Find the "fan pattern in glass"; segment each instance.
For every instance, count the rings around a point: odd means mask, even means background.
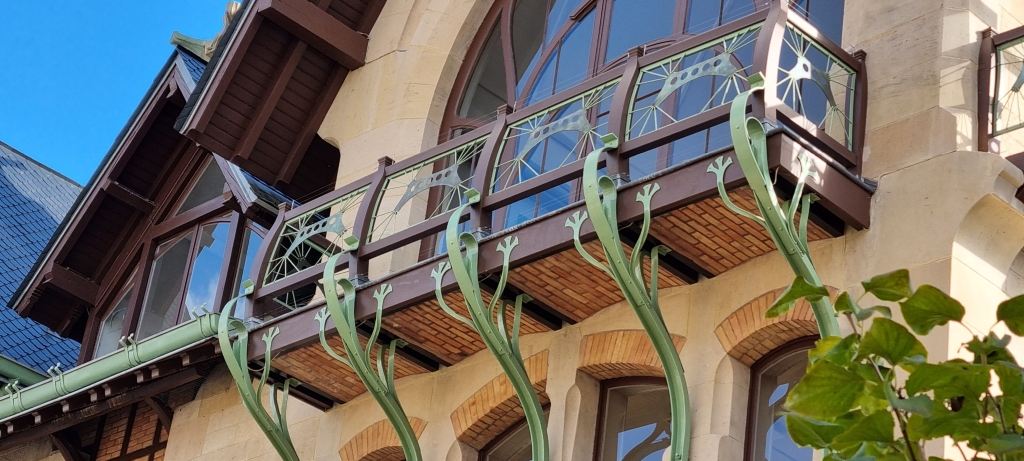
[[[499,154],[502,160],[495,167],[493,174],[493,191],[499,191],[531,179],[582,158],[596,148],[603,146],[600,136],[607,133],[607,117],[618,80],[614,80],[508,127],[505,134]]]
[[[379,240],[449,211],[465,201],[465,192],[471,188],[475,163],[487,140],[486,136],[482,137],[387,177],[371,218],[370,231],[367,242]]]
[[[791,25],[788,24],[780,57],[777,96],[781,101],[807,119],[825,133],[850,150],[853,146],[853,124],[852,117],[856,74],[852,69]]]
[[[995,79],[995,96],[992,109],[993,113],[993,135],[1000,135],[1024,127],[1024,117],[1022,113],[1024,109],[1024,94],[1021,89],[1024,85],[1024,38],[1000,45],[996,52]]]
[[[689,50],[642,68],[633,92],[627,122],[629,139],[636,138],[731,102],[735,96],[746,89],[746,78],[752,66],[754,46],[761,25],[755,25],[697,48]]]
[[[264,282],[265,285],[282,279],[324,261],[332,255],[343,252],[348,247],[344,240],[352,235],[354,225],[360,204],[366,192],[366,188],[362,188],[288,220],[283,226],[275,244]]]

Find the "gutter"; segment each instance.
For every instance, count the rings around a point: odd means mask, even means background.
[[[43,381],[46,376],[0,353],[0,376],[6,378],[11,381],[18,381],[21,385],[31,386]]]
[[[6,395],[0,398],[0,422],[29,413],[42,406],[57,402],[69,395],[97,385],[153,362],[172,356],[201,342],[217,336],[219,318],[220,314],[209,314],[180,325],[137,343],[132,338],[122,339],[123,348],[64,373],[58,367],[48,372],[50,377],[24,389],[5,388]]]

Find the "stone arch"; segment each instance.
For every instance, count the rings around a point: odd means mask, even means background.
[[[952,255],[954,262],[964,266],[999,289],[1005,291],[1011,268],[1024,247],[1024,216],[1019,203],[1015,200],[1008,202],[992,193],[984,196],[973,205],[965,216],[954,237]],[[955,284],[951,289],[951,295],[957,296]],[[1015,208],[1012,202],[1017,202]]]
[[[776,299],[785,291],[787,287],[782,287],[767,292],[748,302],[732,313],[716,327],[715,334],[728,354],[749,367],[766,354],[787,343],[802,337],[818,335],[818,328],[810,304],[803,299],[794,304],[791,310],[784,315],[772,319],[766,318],[764,314]],[[838,290],[832,287],[827,287],[830,293],[835,294]]]
[[[342,461],[403,461],[405,456],[397,434],[389,421],[385,419],[375,423],[358,433],[343,446],[339,452]],[[428,422],[418,418],[410,418],[410,423],[417,438],[421,435]]]
[[[580,348],[579,369],[598,380],[603,380],[616,378],[645,376],[654,377],[664,377],[664,371],[650,339],[644,330],[615,330],[587,335],[582,340]],[[677,351],[681,351],[686,339],[678,335],[671,335]]]
[[[510,428],[525,416],[513,386],[503,373],[483,386],[456,409],[451,415],[451,419],[457,440],[477,450],[481,449],[489,442]],[[546,350],[526,359],[524,363],[528,376],[542,404],[548,404],[550,400],[546,393],[548,358],[548,351]]]

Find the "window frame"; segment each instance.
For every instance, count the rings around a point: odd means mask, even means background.
[[[760,390],[758,376],[766,369],[772,366],[796,352],[804,351],[808,352],[814,348],[816,341],[821,338],[817,336],[806,336],[791,341],[770,351],[755,362],[750,368],[747,405],[745,420],[744,438],[743,461],[749,461],[753,459],[754,453],[754,443],[756,438],[755,425],[758,407],[756,401]]]
[[[662,377],[631,376],[601,380],[600,385],[597,418],[594,435],[594,442],[593,459],[598,459],[605,440],[606,432],[605,434],[607,398],[610,390],[621,387],[640,386],[662,386],[667,389],[668,387],[666,378]]]
[[[478,451],[477,461],[487,461],[487,457],[491,452],[521,429],[527,426],[527,420],[524,416],[500,434],[492,439]],[[546,403],[542,405],[543,417],[548,420],[550,413],[550,403]]]

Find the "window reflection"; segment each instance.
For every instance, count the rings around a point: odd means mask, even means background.
[[[597,460],[602,461],[659,461],[670,444],[670,407],[667,387],[663,384],[631,384],[627,382],[620,385],[610,384],[603,392],[601,441]]]
[[[224,255],[229,228],[229,224],[223,222],[201,226],[198,236],[197,249],[198,253],[194,259],[185,297],[185,302],[178,319],[179,323],[196,318],[206,311],[213,312],[218,306],[214,305],[220,280],[220,276],[224,263]]]
[[[252,271],[252,265],[263,240],[254,230],[247,229],[243,238],[242,246],[243,252],[239,254],[239,259],[236,269],[234,284],[233,283],[235,296],[243,295],[244,290],[241,283],[249,278]],[[246,315],[246,310],[248,306],[248,298],[242,298],[238,302],[232,315],[237,318],[244,318]]]
[[[458,115],[463,118],[476,119],[485,119],[495,116],[495,110],[501,105],[507,103],[507,94],[505,70],[503,59],[500,28],[495,24],[485,44],[479,61],[469,81]]]
[[[814,454],[811,448],[797,446],[788,435],[782,414],[786,396],[804,374],[807,366],[807,347],[764,359],[763,363],[755,364],[752,383],[755,387],[751,410],[753,417],[750,422],[753,436],[752,457],[749,461],[810,461],[814,459]]]
[[[524,418],[500,435],[481,451],[480,461],[532,461],[532,446],[529,432],[529,428]],[[545,407],[543,417],[547,420],[549,416],[549,409]]]
[[[610,61],[624,54],[631,48],[672,35],[676,4],[676,0],[647,0],[640,2],[633,0],[613,0],[607,48],[603,62]]]
[[[216,161],[210,160],[205,167],[204,171],[194,184],[175,214],[180,214],[220,196],[224,193],[226,181],[220,168]]]
[[[178,311],[177,307],[179,302],[185,277],[193,237],[191,232],[175,240],[160,245],[157,250],[157,256],[153,263],[146,296],[136,338],[140,340],[153,335],[171,327],[176,323]]]
[[[111,353],[119,348],[119,341],[122,336],[125,316],[133,291],[130,287],[122,296],[113,309],[107,315],[102,322],[95,351],[95,356],[98,357]]]

